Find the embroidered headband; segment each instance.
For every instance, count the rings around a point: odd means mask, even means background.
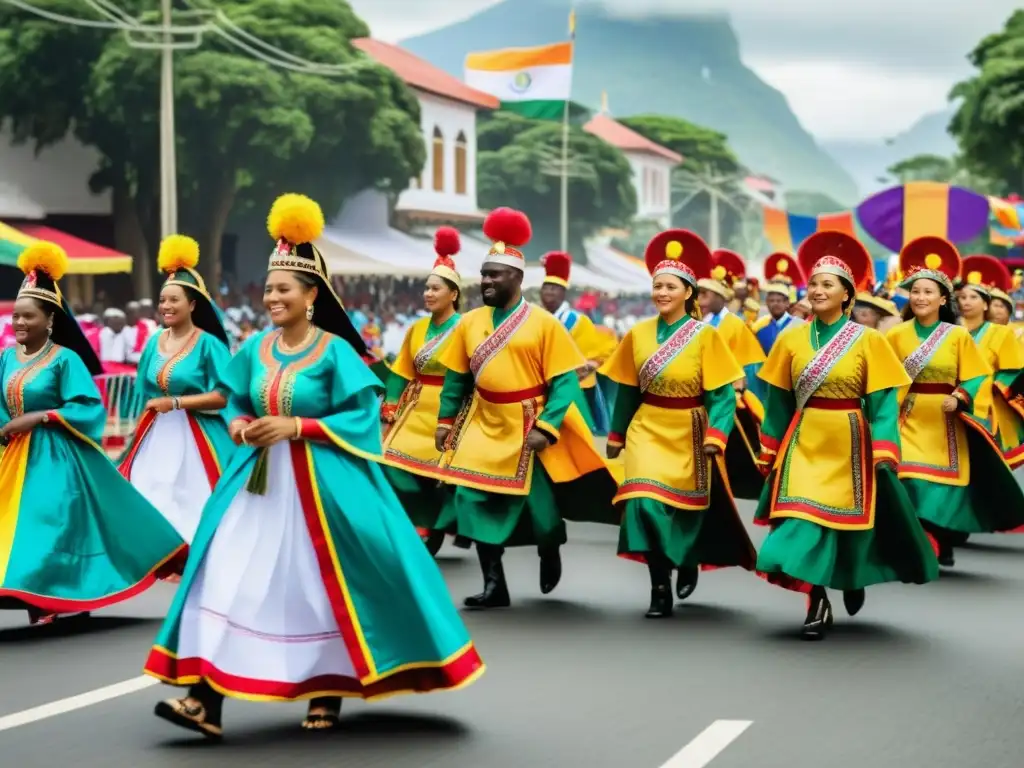
[[[303,195],[289,193],[281,196],[274,202],[268,217],[267,224],[269,233],[276,243],[269,260],[268,271],[280,270],[302,272],[318,277],[329,284],[329,279],[318,251],[312,243],[322,235],[325,223],[321,208],[315,201]],[[310,245],[312,258],[299,253],[299,246]]]
[[[57,245],[46,241],[35,241],[18,255],[18,266],[26,276],[17,294],[17,298],[29,297],[47,302],[55,305],[63,311],[63,299],[58,282],[66,273],[69,266],[69,259],[64,249]]]

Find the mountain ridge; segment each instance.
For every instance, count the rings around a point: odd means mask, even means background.
[[[648,112],[680,117],[727,134],[730,144],[750,170],[781,180],[788,188],[820,191],[844,203],[855,204],[858,190],[853,178],[801,126],[782,93],[765,82],[741,61],[739,41],[727,17],[720,14],[686,17],[624,18],[610,14],[598,6],[586,5],[578,10],[573,95],[574,101],[596,108],[601,102],[601,93],[607,91],[612,114],[625,117]],[[564,5],[542,0],[506,0],[453,24],[401,41],[401,46],[461,79],[465,55],[471,51],[538,45],[566,38],[567,20]]]

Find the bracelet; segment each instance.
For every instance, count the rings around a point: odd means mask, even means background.
[[[299,417],[295,417],[294,419],[296,430],[295,439],[297,440],[301,438],[302,434],[302,419]]]
[[[172,404],[172,410],[180,410],[181,408],[180,398],[176,396],[171,396]]]

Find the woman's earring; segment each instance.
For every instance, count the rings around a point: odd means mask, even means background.
[[[312,305],[308,305],[305,313],[307,321],[312,321],[314,316],[314,308]]]
[[[47,328],[47,332],[48,336],[52,336],[53,329],[52,325],[49,325]]]

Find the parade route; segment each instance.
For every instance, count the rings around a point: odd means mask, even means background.
[[[31,768],[73,763],[77,768],[159,768],[281,765],[449,768],[811,768],[823,763],[835,768],[964,768],[1019,768],[1024,745],[1020,732],[1023,622],[1019,606],[1024,583],[1024,536],[982,536],[958,553],[957,569],[928,587],[884,586],[869,591],[866,609],[855,619],[846,618],[837,595],[837,627],[825,643],[803,643],[796,637],[804,612],[803,600],[736,569],[703,574],[697,591],[668,621],[644,621],[649,589],[645,568],[614,557],[615,531],[576,525],[565,550],[563,584],[548,598],[538,595],[536,553],[516,550],[506,560],[515,607],[507,611],[463,614],[490,670],[476,685],[456,693],[345,703],[341,731],[330,735],[306,734],[298,728],[305,706],[228,702],[225,707],[225,742],[212,746],[151,716],[153,705],[175,692],[140,676],[140,667],[175,587],[165,584],[84,624],[28,629],[22,613],[0,612],[0,750],[5,765]],[[439,564],[457,601],[480,587],[475,555],[445,546]]]

